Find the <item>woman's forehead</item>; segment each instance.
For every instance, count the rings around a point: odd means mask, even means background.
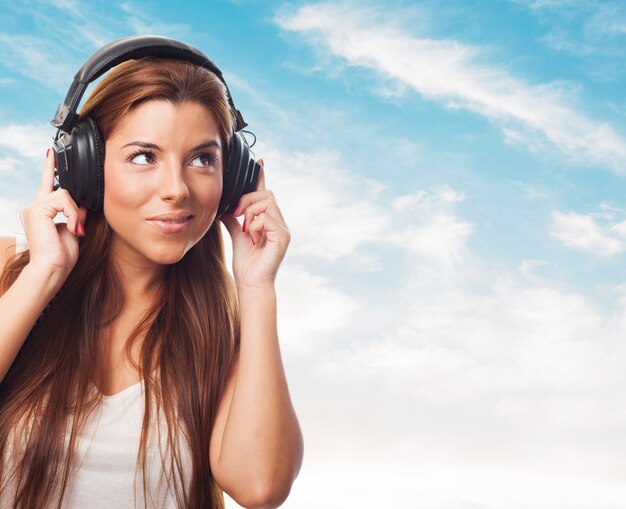
[[[169,140],[173,142],[185,140],[195,145],[205,141],[209,138],[214,139],[219,143],[219,128],[214,114],[205,106],[196,102],[188,101],[178,104],[163,100],[151,100],[139,105],[127,113],[121,120],[109,137],[108,141],[124,144],[129,142],[130,138],[137,139],[150,143],[164,142]]]

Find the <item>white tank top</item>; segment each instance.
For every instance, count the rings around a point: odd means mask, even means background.
[[[100,407],[95,410],[76,439],[76,463],[79,469],[68,481],[62,509],[131,509],[136,508],[173,509],[177,508],[173,482],[169,476],[171,461],[166,445],[167,427],[161,411],[159,420],[161,437],[159,446],[157,427],[153,416],[151,434],[148,438],[146,466],[147,503],[144,507],[143,484],[141,465],[136,465],[144,408],[144,384],[143,380],[113,395],[104,396]],[[188,492],[191,473],[191,460],[188,444],[179,436],[178,445],[183,467],[183,478]],[[16,486],[11,482],[7,493],[0,498],[0,508],[13,507],[7,500],[13,500]],[[5,459],[12,468],[12,451],[6,451]],[[181,481],[175,470],[179,491],[182,487]],[[66,443],[69,442],[69,428],[66,434]],[[136,474],[136,490],[133,488]]]
[[[136,466],[144,409],[144,380],[137,383],[111,396],[104,395],[100,408],[93,412],[77,439],[75,452],[78,469],[77,473],[69,479],[63,505],[63,509],[128,509],[144,507],[143,482],[140,464]],[[146,457],[147,508],[176,509],[173,481],[167,477],[170,471],[170,451],[166,449],[167,424],[161,411],[158,421],[161,425],[157,428],[154,416],[155,407],[153,399],[152,436],[147,445]],[[184,439],[179,437],[178,447],[183,467],[183,478],[188,491],[191,472],[191,459],[188,445]],[[14,487],[10,487],[7,496],[0,497],[0,508],[11,507],[7,500],[12,500]],[[28,246],[23,242],[17,245],[20,252]],[[176,476],[179,491],[182,487],[180,478]],[[69,442],[69,429],[65,437]],[[156,438],[160,430],[161,440]],[[133,488],[136,474],[136,490]],[[134,496],[136,492],[136,505]]]
[[[77,448],[79,469],[70,485],[65,505],[68,509],[91,508],[144,508],[143,483],[140,464],[136,466],[144,409],[144,384],[143,380],[113,395],[104,397],[101,406],[90,419],[78,439]],[[156,439],[148,443],[146,463],[147,508],[176,509],[176,502],[172,482],[167,480],[170,464],[169,452],[166,448],[166,423],[161,413],[161,439],[160,452]],[[178,445],[184,469],[184,478],[187,483],[191,474],[191,462],[188,446],[180,437]],[[133,485],[136,471],[136,502],[135,506]],[[168,469],[163,472],[161,454]],[[157,429],[153,420],[152,432]]]

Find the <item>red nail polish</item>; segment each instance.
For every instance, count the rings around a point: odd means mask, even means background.
[[[232,215],[235,216],[236,216],[239,210],[239,206],[238,206],[232,211]]]
[[[85,232],[84,225],[81,223],[79,223],[79,230],[82,236],[86,235],[85,234]]]
[[[242,230],[245,234],[246,228],[246,219],[244,219],[244,222],[242,228]]]
[[[46,154],[46,158],[47,160],[50,150],[50,148],[48,148]]]

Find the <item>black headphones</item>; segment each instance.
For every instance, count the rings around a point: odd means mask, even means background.
[[[234,209],[243,194],[255,191],[260,167],[251,154],[248,144],[240,131],[247,126],[240,112],[235,107],[230,93],[219,68],[203,53],[194,48],[173,39],[157,36],[131,36],[115,40],[99,49],[87,60],[76,74],[63,104],[59,105],[51,124],[58,129],[53,142],[56,165],[56,174],[59,183],[55,188],[62,187],[68,191],[76,203],[94,211],[102,211],[104,194],[104,167],[105,145],[101,132],[95,120],[88,116],[79,122],[76,109],[88,85],[111,68],[127,60],[150,56],[170,58],[187,61],[206,68],[215,74],[226,87],[229,103],[235,119],[235,128],[228,149],[228,158],[223,169],[223,190],[217,213],[217,218]]]

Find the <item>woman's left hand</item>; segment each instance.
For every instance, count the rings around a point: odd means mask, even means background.
[[[278,268],[286,252],[290,239],[290,233],[272,191],[265,189],[264,168],[263,160],[259,159],[261,167],[258,178],[256,191],[247,193],[242,196],[238,206],[233,215],[225,214],[220,219],[229,231],[233,244],[233,272],[237,289],[260,288],[265,289],[274,286],[275,279]],[[241,226],[236,217],[244,214],[244,222]]]

